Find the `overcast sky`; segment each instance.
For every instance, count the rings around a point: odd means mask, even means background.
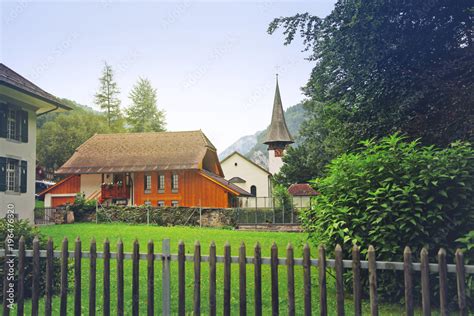
[[[267,27],[274,17],[287,16],[305,12],[325,17],[333,7],[335,0],[316,0],[301,2],[232,2],[228,1],[202,2],[116,2],[107,0],[94,2],[16,2],[1,0],[0,56],[3,63],[52,94],[94,107],[93,97],[99,85],[98,80],[105,60],[112,65],[116,73],[116,79],[121,90],[122,108],[130,105],[128,94],[139,76],[149,78],[158,92],[158,107],[166,111],[167,127],[170,131],[202,129],[220,152],[240,137],[261,130],[270,122],[275,82],[275,73],[279,72],[281,94],[285,109],[303,100],[300,88],[305,84],[314,65],[306,60],[308,53],[302,52],[301,42],[284,47],[282,32],[271,36],[266,33]]]

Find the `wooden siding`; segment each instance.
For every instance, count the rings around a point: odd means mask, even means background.
[[[163,172],[135,173],[134,182],[134,204],[139,205],[143,205],[146,201],[150,201],[152,206],[157,206],[159,201],[164,201],[165,206],[171,206],[173,201],[178,201],[179,206],[194,207],[202,206],[203,207],[215,207],[224,208],[229,206],[229,191],[224,188],[220,185],[202,175],[199,170],[188,170],[184,171],[178,171],[174,172],[170,171]],[[152,184],[150,193],[144,193],[144,175],[149,173],[152,177]],[[179,175],[178,186],[178,193],[173,193],[171,187],[171,181],[173,172]],[[165,189],[163,193],[158,193],[158,174],[165,174]]]
[[[57,183],[53,186],[48,189],[46,193],[53,194],[66,194],[77,193],[81,191],[80,175],[71,175]]]
[[[74,196],[70,197],[53,197],[55,196],[51,197],[51,207],[56,207],[61,206],[67,204],[67,203],[72,204],[74,203],[75,198]]]

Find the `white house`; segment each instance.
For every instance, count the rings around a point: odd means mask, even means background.
[[[35,190],[36,148],[36,116],[53,111],[70,110],[70,108],[62,104],[53,96],[18,74],[0,62],[0,217],[5,217],[9,211],[14,213],[17,218],[34,220]]]
[[[267,170],[253,162],[238,152],[233,152],[221,161],[221,166],[223,170],[225,178],[230,182],[240,187],[246,191],[251,193],[252,196],[259,198],[267,198],[271,197],[271,175]],[[259,203],[264,203],[263,199],[259,199]]]

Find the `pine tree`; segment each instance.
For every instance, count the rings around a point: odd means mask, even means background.
[[[95,95],[95,104],[99,106],[103,111],[104,109],[106,115],[108,126],[111,127],[115,125],[121,125],[122,119],[122,115],[120,109],[120,100],[118,96],[120,92],[114,78],[112,67],[105,62],[104,68],[101,77],[99,78],[100,82],[100,86],[99,90]]]
[[[126,110],[127,116],[127,123],[129,124],[131,132],[155,132],[164,131],[166,126],[165,119],[165,112],[157,108],[157,91],[152,87],[151,83],[148,79],[140,78],[130,93],[129,97],[133,104]]]

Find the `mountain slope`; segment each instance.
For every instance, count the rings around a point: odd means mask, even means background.
[[[268,166],[268,161],[267,146],[263,144],[268,127],[265,130],[259,131],[252,135],[243,136],[219,154],[219,158],[222,159],[236,150],[251,160],[265,168]],[[298,104],[288,108],[285,112],[285,117],[289,131],[296,141],[294,145],[298,146],[298,140],[297,136],[301,125],[305,119],[305,112],[302,104]]]

